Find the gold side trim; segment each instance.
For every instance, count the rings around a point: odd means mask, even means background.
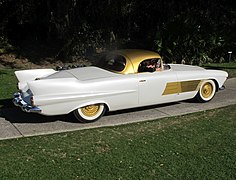
[[[169,82],[167,83],[164,91],[162,95],[166,95],[173,94],[182,93],[186,92],[197,91],[200,84],[201,80],[192,80],[190,81],[174,82]]]
[[[179,90],[178,86],[180,86],[178,84],[180,83],[176,82],[170,82],[166,84],[166,87],[162,95],[174,94],[178,93],[178,88]]]
[[[185,92],[196,91],[198,87],[199,83],[200,85],[201,80],[193,80],[191,81],[186,81],[180,82],[180,91],[179,93]]]

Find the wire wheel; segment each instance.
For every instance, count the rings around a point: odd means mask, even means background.
[[[100,105],[91,105],[81,108],[81,112],[86,116],[91,117],[95,116],[99,111],[100,107]]]
[[[90,105],[83,107],[80,108],[75,110],[74,113],[75,116],[79,121],[84,123],[93,122],[97,120],[104,114],[106,109],[104,105],[105,104],[93,104],[95,105]]]

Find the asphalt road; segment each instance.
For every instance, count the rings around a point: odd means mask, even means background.
[[[182,115],[200,111],[222,107],[229,105],[236,104],[236,78],[232,78],[227,80],[226,84],[226,89],[222,91],[217,92],[213,100],[207,103],[197,103],[186,101],[175,103],[160,105],[146,107],[126,110],[109,113],[103,117],[98,121],[94,123],[86,124],[77,123],[75,119],[72,115],[58,116],[41,116],[43,115],[25,113],[21,111],[17,108],[12,106],[9,99],[8,102],[8,108],[4,108],[0,109],[0,140],[7,139],[40,135],[58,133],[92,128],[112,126],[131,123],[144,121],[179,115]]]

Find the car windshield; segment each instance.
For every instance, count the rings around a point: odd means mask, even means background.
[[[115,71],[120,72],[124,70],[126,65],[126,61],[125,57],[121,56],[122,55],[112,54],[107,54],[102,56],[101,56],[100,60],[96,63],[96,66],[110,71]]]

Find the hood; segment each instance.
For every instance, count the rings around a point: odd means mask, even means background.
[[[102,78],[106,78],[120,75],[118,74],[116,74],[100,68],[91,66],[92,67],[84,67],[76,68],[68,70],[63,70],[55,73],[43,79],[47,79],[64,78],[71,78],[75,77],[77,79],[82,81],[87,80]]]
[[[201,71],[206,70],[204,68],[197,66],[188,65],[178,64],[169,64],[172,70],[175,71]]]

